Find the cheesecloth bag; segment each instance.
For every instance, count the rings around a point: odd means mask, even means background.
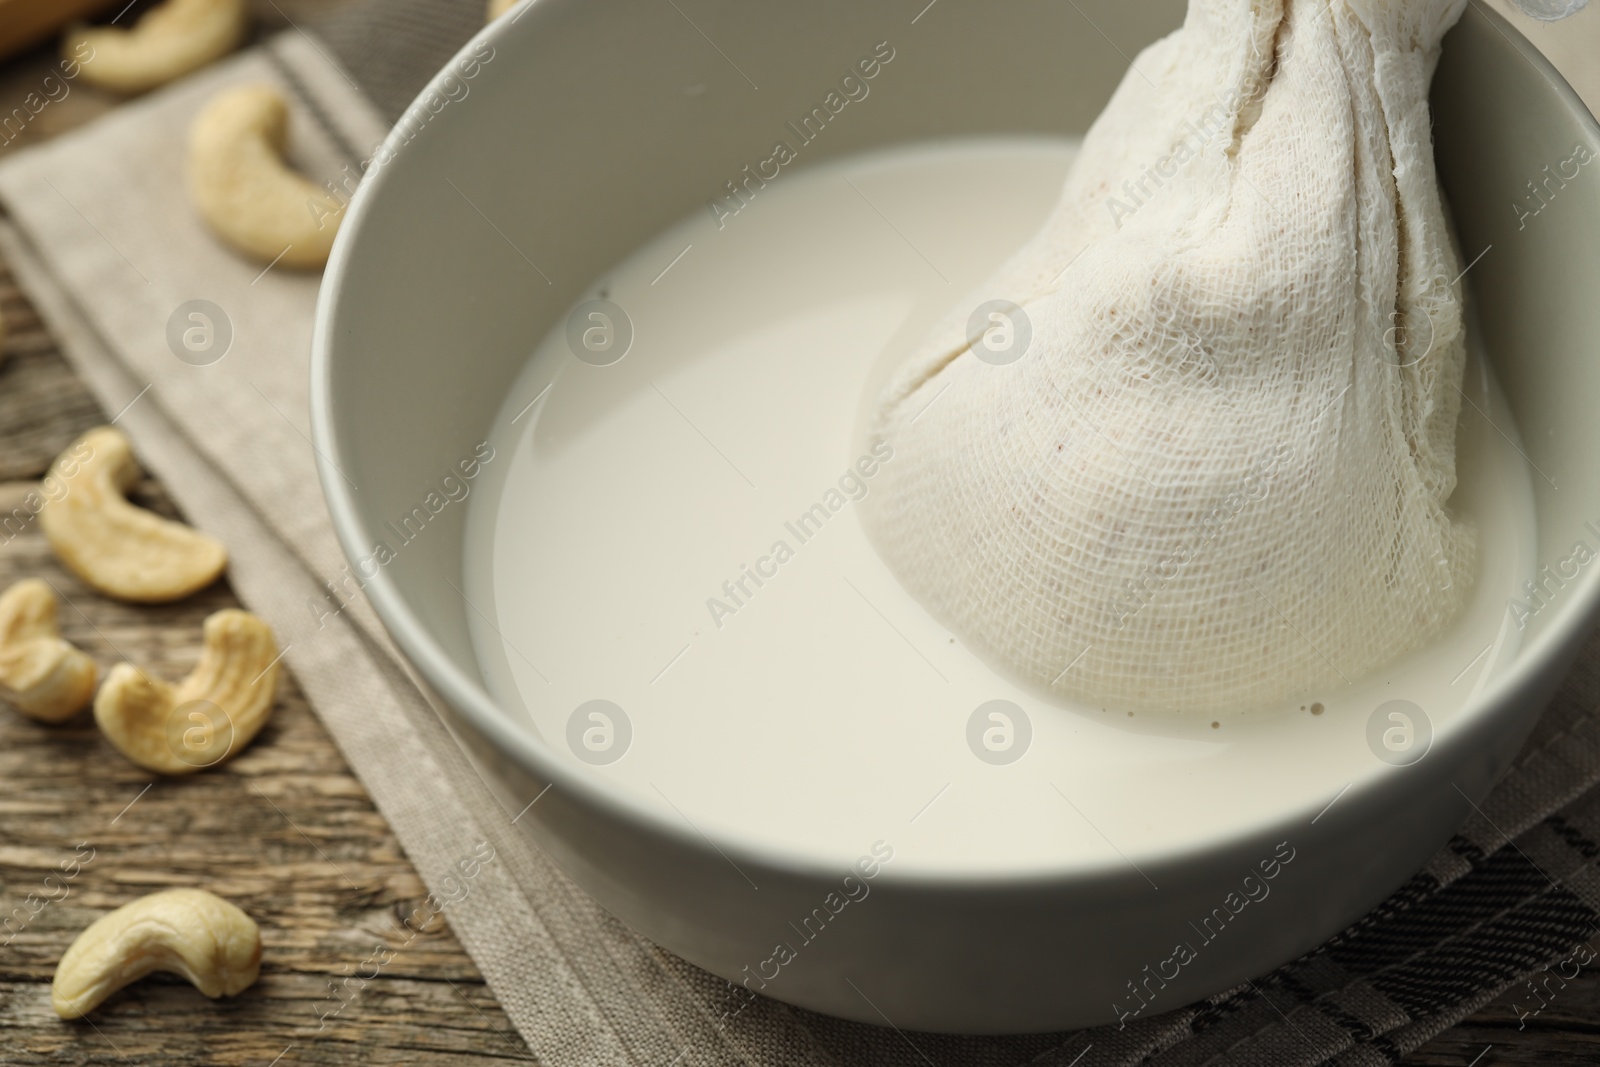
[[[1442,39],[1468,0],[1191,0],[1184,27],[1142,53],[1091,130],[1045,227],[899,368],[877,402],[869,434],[894,450],[862,514],[876,548],[909,590],[982,658],[1037,688],[1103,708],[1214,713],[1271,706],[1353,679],[1429,641],[1457,614],[1474,573],[1475,531],[1449,511],[1465,349],[1458,261],[1433,167],[1428,92]]]

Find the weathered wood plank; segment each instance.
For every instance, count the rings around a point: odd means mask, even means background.
[[[68,446],[80,428],[103,420],[92,398],[58,354],[34,312],[14,286],[7,270],[0,274],[0,313],[5,325],[5,355],[0,374],[0,482],[39,478],[55,455]]]

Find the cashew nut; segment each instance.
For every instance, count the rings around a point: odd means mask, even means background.
[[[71,59],[86,54],[93,57],[82,62],[82,76],[87,83],[122,93],[138,93],[163,85],[231,52],[245,37],[249,20],[246,0],[168,0],[144,15],[131,29],[109,26],[77,26],[68,31],[63,40],[63,55]]]
[[[518,0],[488,0],[486,21],[491,22],[507,12],[517,4]]]
[[[100,917],[77,937],[59,962],[51,988],[52,1005],[61,1019],[81,1018],[119,989],[157,970],[180,974],[208,997],[234,996],[253,984],[260,974],[261,939],[258,925],[236,906],[202,889],[180,888],[150,894]]]
[[[178,776],[217,764],[246,747],[266,722],[274,705],[279,671],[279,653],[271,629],[261,619],[243,610],[227,609],[209,616],[204,623],[204,644],[198,664],[177,686],[152,678],[129,663],[118,664],[109,674],[94,701],[94,718],[105,736],[126,758],[149,770]]]
[[[138,481],[140,473],[126,437],[108,425],[89,431],[55,461],[50,474],[64,489],[63,496],[46,504],[39,514],[41,527],[58,558],[87,583],[110,596],[134,602],[164,602],[179,599],[211,584],[226,567],[226,551],[219,542],[191,528],[130,504],[121,495]]]
[[[188,181],[201,217],[223,241],[263,263],[280,262],[287,267],[318,268],[326,262],[342,216],[343,203],[283,162],[288,120],[287,104],[277,91],[264,85],[228,89],[214,98],[195,119],[189,133]]]
[[[92,659],[58,636],[56,596],[48,583],[39,579],[27,579],[12,586],[0,598],[0,695],[30,717],[46,722],[62,722],[87,705],[93,694],[98,672]]]

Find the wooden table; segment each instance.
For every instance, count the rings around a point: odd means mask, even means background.
[[[63,726],[44,726],[0,705],[0,1064],[364,1064],[458,1064],[491,1058],[533,1060],[441,916],[422,906],[427,891],[288,672],[273,717],[248,750],[221,767],[181,779],[157,777],[129,763],[101,736],[87,712]],[[175,976],[157,975],[131,986],[82,1023],[64,1024],[51,1010],[48,989],[57,961],[76,933],[106,910],[144,893],[175,886],[203,886],[238,904],[261,925],[264,947],[261,980],[245,996],[210,1002]],[[34,522],[0,529],[0,589],[28,576],[44,575],[63,592],[62,633],[106,669],[125,659],[173,680],[193,667],[204,616],[240,604],[225,582],[170,607],[129,606],[96,595],[56,562]],[[84,430],[106,422],[0,264],[0,314],[6,319],[8,360],[0,368],[0,516],[9,515],[59,452]],[[161,486],[147,480],[133,496],[139,504],[173,515]],[[364,963],[380,944],[396,953],[375,979]],[[71,881],[44,879],[75,858],[90,858]],[[329,989],[356,975],[341,1000]]]
[[[63,726],[43,726],[0,706],[0,921],[14,917],[0,932],[0,1064],[283,1064],[461,1064],[492,1059],[533,1060],[441,915],[410,925],[427,891],[287,671],[273,719],[247,751],[223,766],[183,779],[160,779],[128,763],[101,737],[87,713]],[[56,963],[77,932],[106,910],[157,888],[202,885],[237,903],[260,923],[265,945],[261,980],[240,998],[209,1002],[178,978],[158,974],[126,989],[82,1023],[62,1023],[50,1009],[48,988]],[[9,512],[74,436],[106,421],[0,263],[0,314],[6,319],[8,360],[0,366],[0,518]],[[46,576],[64,592],[63,633],[107,669],[125,658],[174,680],[193,666],[203,617],[239,603],[225,582],[175,606],[124,606],[93,593],[54,560],[34,522],[14,534],[0,526],[0,589],[27,576]],[[1406,1064],[1475,1067],[1600,1063],[1600,968],[1590,968],[1553,995],[1538,1015],[1520,1022],[1518,1010],[1537,1003],[1528,992],[1503,996],[1406,1059]],[[115,102],[80,86],[45,126],[5,150],[88,120]],[[52,56],[39,52],[0,67],[0,104],[34,83]],[[135,501],[162,513],[174,514],[159,484],[146,480]],[[68,884],[44,881],[62,862],[93,855]],[[374,978],[366,962],[379,945],[395,954]],[[1600,87],[1600,61],[1578,78],[1581,88]],[[1578,47],[1551,28],[1552,52]],[[303,10],[316,0],[284,1],[270,11]],[[1590,32],[1590,55],[1600,51],[1600,32]]]

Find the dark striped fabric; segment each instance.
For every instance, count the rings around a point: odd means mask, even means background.
[[[387,119],[395,122],[426,84],[484,24],[488,0],[367,0],[340,5],[321,19],[308,23]]]

